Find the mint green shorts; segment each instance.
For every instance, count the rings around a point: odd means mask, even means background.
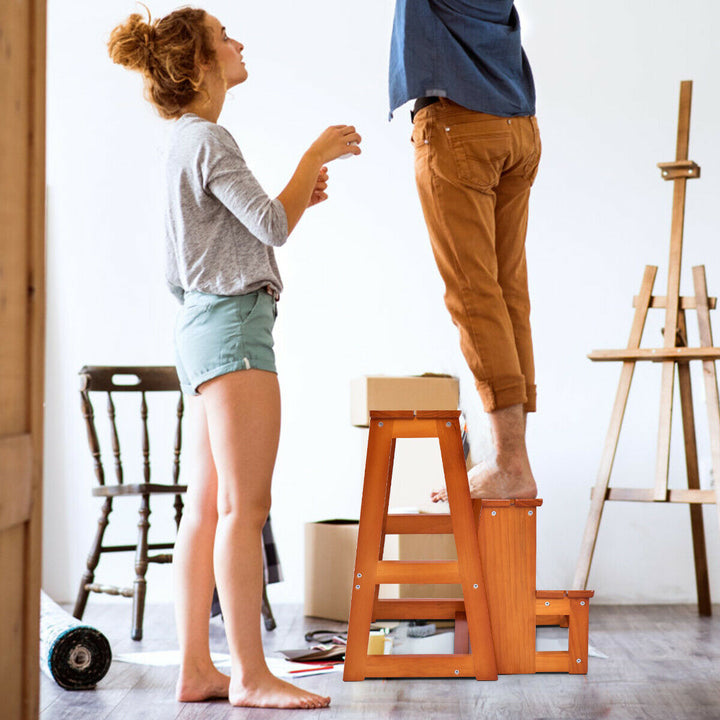
[[[191,291],[185,294],[184,303],[177,314],[174,337],[175,343],[176,366],[182,390],[187,394],[197,395],[199,386],[208,380],[233,371],[251,369],[260,369],[276,373],[272,333],[277,313],[275,297],[263,289],[245,295],[223,296]]]

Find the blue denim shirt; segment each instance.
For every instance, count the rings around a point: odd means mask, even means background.
[[[446,97],[469,109],[507,117],[535,115],[535,91],[531,68],[521,44],[519,16],[512,0],[397,0],[392,35],[389,73],[390,119],[394,110],[411,99],[428,96]]]

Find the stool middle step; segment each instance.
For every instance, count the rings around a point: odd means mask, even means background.
[[[477,531],[477,524],[470,496],[459,424],[459,412],[411,411],[372,411],[370,425],[364,485],[362,501],[344,673],[344,680],[361,680],[367,677],[474,677],[479,680],[497,680],[497,667]],[[442,520],[400,516],[399,521],[387,516],[396,439],[438,437],[451,513]],[[408,617],[407,613],[432,611],[429,617],[455,617],[462,611],[466,616],[471,652],[451,655],[399,655],[377,656],[367,654],[370,624],[380,608],[390,611],[395,618]],[[382,560],[385,535],[392,532],[448,532],[448,521],[454,535],[458,558],[457,562],[406,562]],[[378,601],[378,584],[397,583],[461,583],[464,599]]]

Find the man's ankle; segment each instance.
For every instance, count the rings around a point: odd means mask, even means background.
[[[498,470],[515,474],[519,474],[529,469],[529,460],[525,446],[510,449],[505,448],[498,451],[494,463]]]

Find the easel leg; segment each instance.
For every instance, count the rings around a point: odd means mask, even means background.
[[[606,495],[623,420],[635,367],[635,362],[629,361],[623,363],[621,375],[596,481],[593,491],[590,510],[585,529],[573,583],[573,589],[582,590],[586,588]],[[657,269],[655,266],[646,266],[641,285],[628,344],[628,349],[639,348],[649,306]]]
[[[678,363],[678,375],[682,416],[687,475],[688,489],[700,489],[699,474],[690,369],[689,363]],[[699,614],[703,616],[711,616],[711,602],[707,562],[702,505],[689,503],[690,512]],[[681,309],[679,319],[679,332],[682,339],[682,345],[687,345],[686,332],[685,312]]]
[[[654,500],[660,502],[665,502],[667,498],[670,446],[674,388],[674,381],[675,361],[662,362],[661,392],[659,413],[660,417],[659,423],[655,481]]]
[[[708,421],[713,476],[715,487],[717,517],[720,525],[720,402],[718,394],[716,367],[714,361],[703,361],[703,373],[705,384],[705,392]],[[696,300],[700,340],[700,346],[713,347],[713,339],[710,321],[705,266],[694,266],[693,271],[693,277]]]

